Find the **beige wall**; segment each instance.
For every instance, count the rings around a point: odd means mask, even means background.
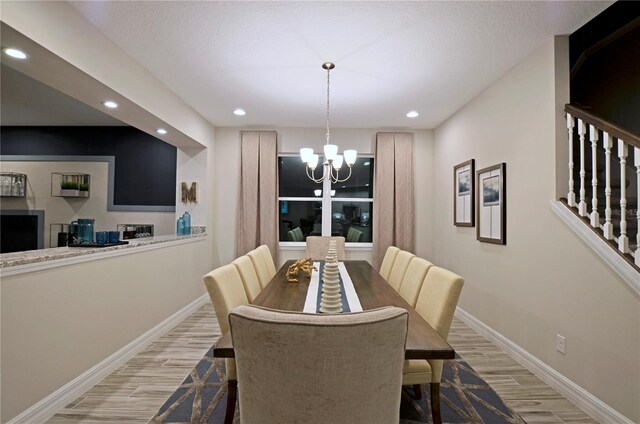
[[[219,248],[216,260],[222,264],[231,262],[235,257],[236,221],[240,176],[240,133],[243,128],[218,128],[216,132],[215,157],[224,159],[217,162],[215,172],[214,232]],[[433,210],[432,206],[434,168],[432,164],[433,150],[433,130],[414,130],[414,137],[414,178],[416,189],[416,254],[429,258],[433,255],[433,247],[431,241],[433,237]],[[311,147],[315,150],[321,150],[325,140],[325,128],[268,128],[278,132],[278,151],[284,153],[297,153],[301,147]],[[362,154],[371,154],[375,152],[375,136],[377,131],[393,131],[388,129],[355,129],[335,128],[331,130],[332,141],[338,144],[340,149],[355,148]],[[279,262],[283,263],[286,259],[301,258],[304,254],[304,249],[294,250],[279,250]],[[347,259],[361,259],[371,261],[371,251],[359,249],[347,252]]]
[[[555,159],[556,151],[556,108],[554,43],[551,39],[545,46],[534,53],[435,130],[435,136],[435,262],[464,276],[466,281],[460,302],[460,307],[514,342],[633,421],[640,422],[640,301],[633,291],[621,280],[552,213],[549,203],[556,195]],[[452,225],[452,167],[456,164],[475,157],[477,169],[501,162],[507,162],[507,246],[476,242],[475,228],[457,228]],[[555,351],[556,333],[566,336],[566,355]]]
[[[169,317],[205,293],[201,278],[211,267],[200,259],[200,252],[207,243],[206,238],[200,241],[46,270],[2,278],[1,316],[2,346],[2,422],[5,422],[53,392]]]

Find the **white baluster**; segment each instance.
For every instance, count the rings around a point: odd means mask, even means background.
[[[618,139],[618,156],[620,160],[620,186],[621,184],[620,193],[620,213],[621,217],[620,226],[620,235],[618,245],[619,250],[623,253],[629,253],[628,238],[626,234],[627,225],[626,216],[626,208],[627,204],[626,195],[626,159],[628,155],[628,148],[626,143],[622,140]]]
[[[603,229],[604,237],[608,240],[613,239],[613,226],[611,222],[611,217],[612,213],[611,206],[611,175],[610,169],[612,141],[611,136],[605,131],[603,131],[603,143],[605,150],[605,176],[606,180],[605,191],[606,204],[605,209],[605,223],[602,229]]]
[[[568,112],[566,115],[567,120],[567,124],[569,145],[569,160],[568,164],[569,170],[569,191],[567,197],[567,202],[570,207],[575,207],[576,205],[574,189],[573,170],[574,170],[573,153],[573,139],[574,119]]]
[[[578,207],[579,216],[588,216],[586,200],[585,179],[586,174],[585,167],[585,150],[584,152],[585,143],[586,125],[583,120],[579,118],[578,121],[578,129],[580,145],[580,170],[579,174],[580,178],[580,189],[579,193],[580,197],[580,201]]]
[[[635,165],[637,177],[637,200],[636,207],[637,229],[636,241],[635,262],[636,265],[640,266],[640,147],[635,147],[634,149]]]
[[[598,204],[597,195],[597,152],[598,132],[597,128],[590,124],[590,137],[592,149],[592,202],[591,223],[592,227],[597,228],[599,227],[599,214],[597,208]]]

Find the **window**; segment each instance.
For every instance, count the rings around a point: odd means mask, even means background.
[[[372,243],[373,187],[374,158],[370,156],[360,156],[352,168],[352,175],[346,182],[333,184],[315,183],[306,177],[304,165],[297,154],[282,154],[279,158],[279,242],[305,242],[307,235],[315,236],[328,235],[345,237],[347,243]],[[349,174],[346,166],[341,170],[342,178]],[[316,170],[316,179],[321,175],[322,169],[320,165]],[[324,196],[324,190],[330,186],[330,195]]]

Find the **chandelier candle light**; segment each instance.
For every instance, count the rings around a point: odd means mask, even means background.
[[[316,183],[320,183],[325,180],[329,180],[333,183],[343,182],[349,179],[351,175],[351,166],[355,163],[357,155],[357,150],[345,150],[342,155],[338,155],[338,146],[330,143],[330,70],[335,68],[334,64],[330,62],[322,63],[322,68],[327,70],[327,102],[326,125],[326,143],[324,147],[324,153],[325,161],[323,164],[323,175],[319,178],[315,178],[315,170],[318,164],[319,156],[313,152],[313,148],[304,148],[300,149],[300,155],[303,163],[305,163],[307,176]],[[344,162],[349,168],[349,175],[343,179],[339,179],[339,172]]]

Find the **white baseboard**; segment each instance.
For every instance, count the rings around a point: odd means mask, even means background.
[[[622,424],[634,424],[633,422],[605,403],[525,350],[521,347],[502,335],[467,312],[458,307],[454,315],[475,331],[486,338],[543,381],[600,423]]]
[[[208,294],[204,294],[165,320],[85,372],[7,422],[7,424],[36,424],[43,423],[52,417],[60,410],[106,377],[160,337],[168,332],[190,315],[208,302],[209,298]]]

